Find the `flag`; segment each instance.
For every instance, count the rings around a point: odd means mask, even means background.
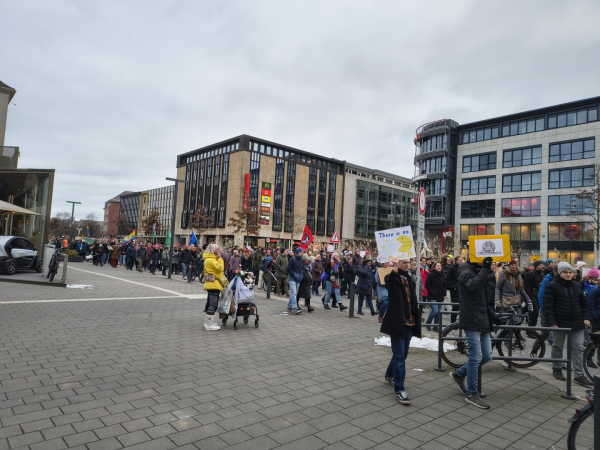
[[[123,242],[126,242],[130,240],[135,239],[136,234],[136,230],[135,229],[130,233],[131,234],[126,237],[125,238]]]
[[[197,241],[197,239],[193,230],[192,231],[191,237],[190,239],[190,243],[191,245],[195,245]]]
[[[313,236],[308,226],[308,225],[305,224],[303,235],[300,241],[299,247],[306,251],[313,240]]]
[[[171,230],[169,229],[168,228],[167,235],[165,243],[166,246],[169,247],[171,246]]]
[[[91,236],[90,231],[89,224],[86,225],[86,229],[88,236],[89,239]]]

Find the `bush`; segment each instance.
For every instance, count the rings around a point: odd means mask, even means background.
[[[62,253],[70,257],[78,257],[80,256],[79,252],[78,252],[74,250],[66,250],[68,251],[63,251]]]

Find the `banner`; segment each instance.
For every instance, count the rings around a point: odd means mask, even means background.
[[[494,262],[510,262],[511,258],[510,247],[510,242],[509,235],[504,234],[502,235],[483,235],[469,236],[469,256],[471,262],[482,262],[484,258],[491,257]]]
[[[313,240],[313,236],[307,224],[305,224],[303,235],[300,241],[299,247],[306,251]]]
[[[376,231],[375,236],[379,253],[379,259],[381,262],[385,262],[408,259],[416,257],[416,254],[414,246],[412,230],[410,226],[407,226],[398,228],[386,230]]]

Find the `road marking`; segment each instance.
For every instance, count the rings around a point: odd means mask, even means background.
[[[78,302],[101,301],[126,300],[160,299],[170,299],[175,298],[180,299],[180,296],[164,296],[160,297],[136,297],[100,298],[78,299],[64,299],[42,300],[33,300],[11,301],[0,301],[0,304],[11,304],[34,303],[40,303],[63,302]]]
[[[163,288],[153,286],[143,283],[137,282],[116,277],[104,274],[101,274],[86,270],[72,267],[69,267],[69,270],[75,270],[84,272],[96,275],[114,279],[121,281],[130,283],[166,292],[182,297],[187,297],[187,295],[178,292]]]

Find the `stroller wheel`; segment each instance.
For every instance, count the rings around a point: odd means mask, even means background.
[[[227,317],[224,317],[222,320],[222,325],[225,326],[226,326],[227,321]]]
[[[248,316],[245,316],[244,319],[244,324],[246,324],[247,326],[248,322]]]
[[[257,318],[255,321],[255,328],[258,328],[259,326],[259,321]]]

